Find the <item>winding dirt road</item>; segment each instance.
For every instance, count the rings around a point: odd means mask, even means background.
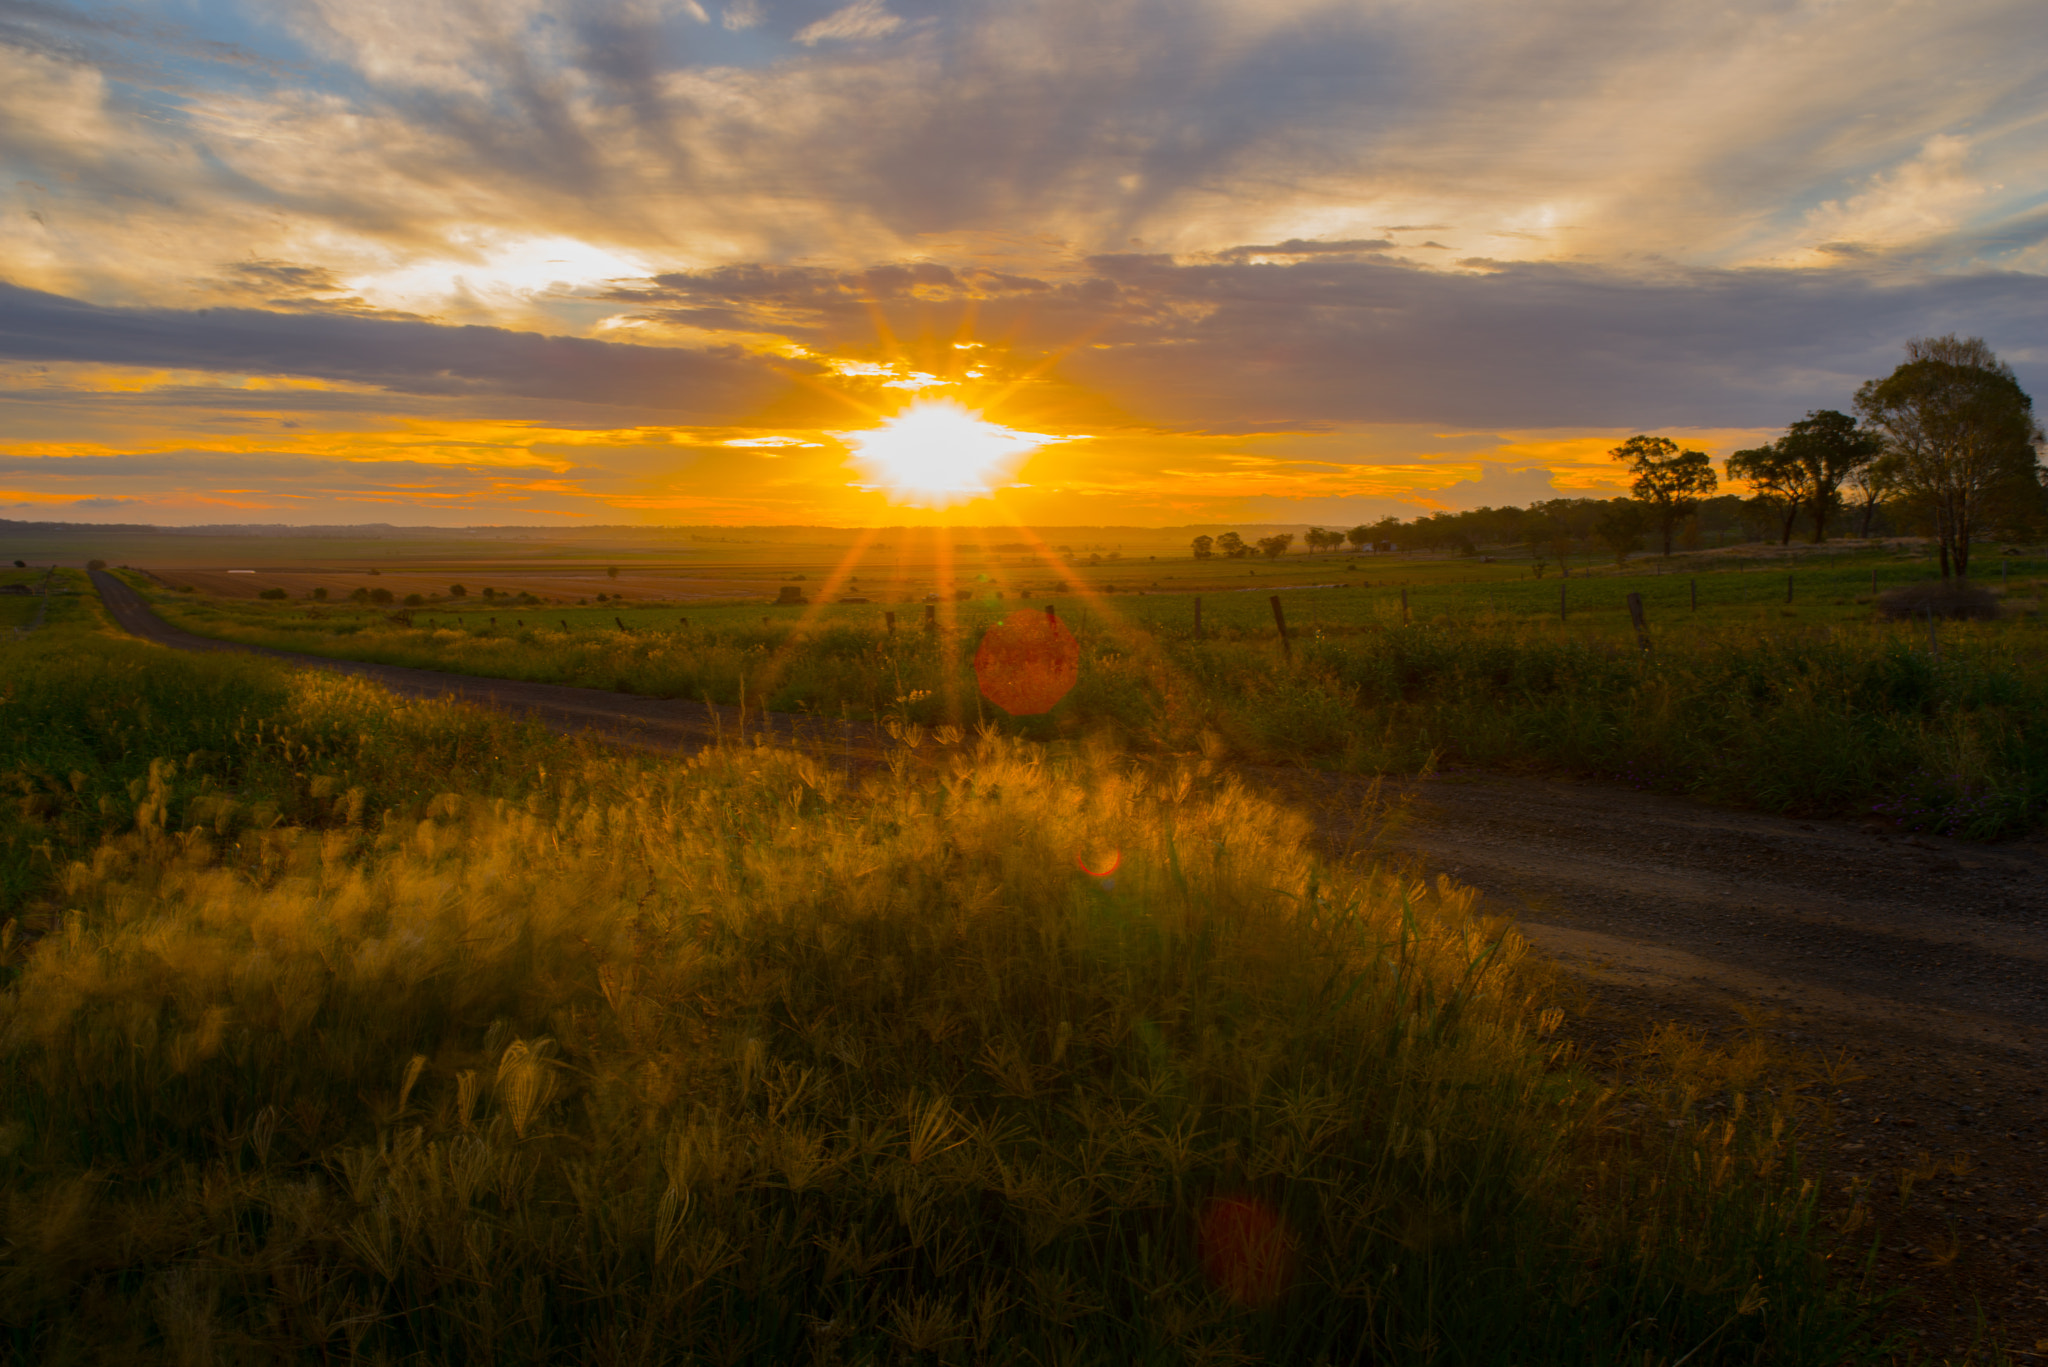
[[[1905,834],[1873,822],[1792,819],[1728,810],[1612,785],[1470,772],[1373,787],[1355,776],[1259,768],[1246,777],[1306,807],[1332,850],[1367,848],[1475,886],[1583,985],[1586,1005],[1577,1033],[1593,1051],[1616,1050],[1654,1022],[1675,1020],[1723,1040],[1749,1031],[1847,1061],[1829,1119],[1809,1142],[1809,1169],[1826,1168],[1829,1209],[1841,1209],[1862,1186],[1885,1234],[1878,1274],[1910,1287],[1906,1324],[1933,1353],[1954,1352],[1973,1304],[1980,1306],[2019,1361],[2048,1361],[2048,986],[2048,839],[1989,846]],[[554,728],[648,749],[685,749],[744,729],[878,757],[890,743],[876,728],[601,692],[287,654],[198,637],[168,626],[126,585],[101,572],[92,576],[115,620],[139,637],[186,650],[240,649],[364,677],[411,697],[446,697],[525,713]],[[1878,1194],[1924,1155],[1947,1164],[1903,1214],[1888,1215]]]

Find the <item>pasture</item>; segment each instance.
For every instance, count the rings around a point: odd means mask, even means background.
[[[1182,560],[1135,581],[1125,565],[956,574],[951,592],[776,606],[762,599],[681,604],[595,590],[573,603],[528,584],[387,604],[233,599],[151,590],[168,618],[198,633],[318,654],[925,727],[987,725],[1036,741],[1101,733],[1153,753],[1198,753],[1396,773],[1467,764],[1597,776],[1775,811],[1878,814],[1905,827],[1984,837],[2024,832],[2048,810],[2048,630],[2036,609],[2046,559],[2006,556],[1987,581],[2004,592],[2005,616],[1994,622],[1878,621],[1871,593],[1929,579],[1931,562],[1912,544],[1792,553],[1747,547],[1536,578],[1526,562],[1335,555],[1249,563]],[[981,632],[1010,612],[1049,606],[1078,634],[1086,660],[1077,689],[1047,717],[1008,718],[981,702],[970,663]],[[1269,599],[1280,598],[1290,634],[1283,648]],[[1625,605],[1638,594],[1647,622],[1639,637]],[[780,581],[815,593],[808,570]]]

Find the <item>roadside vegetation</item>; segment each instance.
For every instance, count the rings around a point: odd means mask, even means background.
[[[604,753],[498,718],[253,659],[179,655],[104,634],[84,600],[65,621],[6,649],[8,896],[0,938],[0,1343],[18,1361],[1161,1363],[1839,1362],[1866,1358],[1854,1270],[1869,1228],[1824,1228],[1794,1146],[1802,1100],[1753,1048],[1721,1053],[1671,1032],[1636,1079],[1595,1079],[1558,1042],[1549,982],[1508,927],[1479,918],[1469,892],[1317,859],[1303,824],[1205,763],[985,735],[973,749],[853,775],[818,754],[726,746],[684,761]]]
[[[1799,561],[1709,558],[1670,562],[1694,570],[1535,580],[1523,566],[1332,557],[1326,573],[1341,586],[1283,595],[1291,641],[1283,651],[1266,592],[1203,594],[1198,637],[1194,594],[1043,595],[1080,638],[1085,663],[1077,689],[1049,716],[1011,719],[980,703],[971,667],[975,641],[1017,601],[939,604],[930,630],[912,607],[890,629],[881,605],[811,608],[725,607],[388,612],[361,607],[221,601],[154,591],[167,618],[198,633],[316,654],[925,727],[988,724],[1032,740],[1109,733],[1132,748],[1387,772],[1482,765],[1604,777],[1766,810],[1816,814],[1874,812],[1907,828],[1986,838],[2027,830],[2048,812],[2048,631],[2037,614],[2043,561],[2009,556],[1996,580],[1996,620],[1953,621],[1883,606],[1896,591],[1930,581],[1931,564],[1911,548]],[[1637,636],[1624,605],[1631,592],[1644,602],[1648,635]]]

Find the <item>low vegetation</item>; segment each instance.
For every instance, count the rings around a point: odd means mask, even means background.
[[[1714,1053],[1671,1033],[1642,1078],[1601,1082],[1571,1062],[1541,974],[1510,929],[1478,917],[1466,891],[1319,860],[1301,823],[1203,764],[986,736],[973,753],[854,775],[816,754],[727,746],[685,761],[601,754],[498,719],[256,661],[172,655],[71,627],[10,649],[4,713],[15,743],[3,828],[13,864],[0,975],[0,1331],[13,1361],[848,1362],[1839,1362],[1867,1355],[1848,1266],[1859,1234],[1823,1230],[1793,1148],[1795,1090],[1762,1088],[1756,1052]]]
[[[2014,608],[2040,581],[2011,578],[2011,596],[1926,580],[1919,566],[1887,557],[1767,573],[1654,574],[1561,581],[1409,577],[1287,597],[1292,647],[1282,652],[1265,594],[1212,594],[1198,637],[1190,596],[1063,599],[1057,609],[1080,636],[1086,662],[1076,691],[1048,717],[1008,719],[980,703],[970,665],[975,641],[1009,607],[985,601],[948,609],[943,629],[886,628],[878,607],[764,617],[759,607],[643,611],[633,615],[399,614],[158,599],[175,621],[208,634],[294,649],[430,668],[926,726],[992,724],[1032,740],[1108,732],[1135,748],[1396,773],[1466,764],[1601,776],[1767,810],[1814,814],[1876,812],[1907,827],[1985,838],[2028,830],[2048,811],[2048,640],[2040,621]],[[1883,622],[1868,593],[1872,584],[1990,603],[1986,613],[1935,612],[1944,621],[1932,638],[1918,607],[1897,625]],[[1652,649],[1643,651],[1620,606],[1631,590],[1647,600]]]

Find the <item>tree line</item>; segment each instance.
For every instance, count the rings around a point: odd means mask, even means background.
[[[1814,542],[1825,542],[1830,528],[1851,517],[1865,538],[1881,515],[1893,527],[1932,535],[1944,578],[1968,575],[1973,543],[1993,534],[2019,540],[2048,531],[2048,486],[2039,460],[2044,434],[2014,373],[1981,339],[1951,335],[1909,341],[1905,360],[1887,376],[1861,385],[1853,398],[1856,416],[1829,409],[1810,411],[1769,445],[1735,452],[1725,460],[1726,476],[1749,485],[1750,496],[1717,495],[1720,481],[1707,454],[1661,436],[1635,435],[1609,453],[1632,474],[1631,496],[1609,500],[1560,498],[1514,507],[1436,513],[1406,521],[1394,516],[1340,531],[1311,528],[1303,539],[1309,551],[1384,549],[1443,550],[1474,554],[1482,544],[1527,547],[1540,576],[1550,556],[1566,567],[1566,558],[1586,543],[1600,544],[1623,560],[1653,534],[1668,557],[1678,540],[1694,547],[1705,530],[1733,525],[1788,543],[1803,519]],[[1296,539],[1284,532],[1247,543],[1236,531],[1192,541],[1196,558],[1279,557]]]

